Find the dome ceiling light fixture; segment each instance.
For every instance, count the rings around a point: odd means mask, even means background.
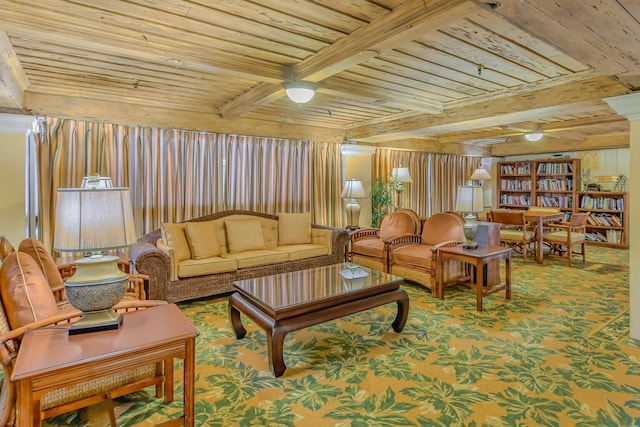
[[[283,82],[283,86],[288,97],[290,99],[294,102],[300,104],[309,102],[315,94],[316,89],[316,85],[312,83],[303,81]]]
[[[542,139],[544,135],[542,128],[538,128],[533,131],[525,133],[524,136],[525,139],[531,142],[536,142]]]

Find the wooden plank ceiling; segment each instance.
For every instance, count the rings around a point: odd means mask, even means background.
[[[82,0],[0,0],[0,111],[156,126],[341,142],[345,141],[416,150],[501,156],[505,155],[628,146],[628,123],[601,100],[640,89],[640,7],[637,0],[511,0],[496,2],[468,0],[171,0]],[[287,99],[281,83],[298,79],[318,83],[317,94],[310,103],[298,105]],[[523,133],[540,128],[546,133],[543,141],[533,145],[522,138]]]

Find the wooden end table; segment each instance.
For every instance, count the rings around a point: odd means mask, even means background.
[[[173,365],[169,368],[166,364],[173,363],[173,358],[182,358],[184,362],[184,413],[182,417],[169,421],[164,425],[177,425],[194,426],[195,366],[195,338],[199,333],[175,304],[167,304],[123,314],[123,322],[119,329],[69,336],[66,325],[37,329],[25,334],[16,360],[11,380],[16,383],[17,391],[16,415],[18,426],[41,426],[41,397],[48,391],[129,370],[136,367],[154,363],[165,363],[165,401],[169,404],[173,399]]]
[[[442,299],[444,295],[443,265],[445,260],[460,261],[471,265],[474,269],[475,274],[471,274],[469,286],[475,289],[477,302],[476,307],[478,311],[483,311],[483,297],[502,290],[506,290],[506,299],[511,299],[511,257],[512,249],[496,245],[489,245],[479,244],[477,248],[473,249],[464,249],[462,245],[445,247],[438,249],[438,261],[437,265],[438,271],[437,296]],[[494,260],[500,260],[505,259],[506,268],[504,284],[497,284],[492,286],[485,283],[485,275],[484,271],[488,263]]]

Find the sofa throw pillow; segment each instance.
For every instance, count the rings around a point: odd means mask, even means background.
[[[59,270],[55,262],[47,250],[42,242],[34,238],[25,238],[19,245],[18,251],[29,254],[36,262],[40,268],[49,284],[52,289],[57,289],[63,286],[64,282]]]
[[[185,223],[162,223],[162,233],[167,245],[173,249],[176,261],[186,260],[191,258],[191,253],[187,239]]]
[[[279,245],[303,244],[307,244],[311,243],[311,215],[308,211],[307,213],[278,213],[278,237]]]
[[[237,253],[252,250],[257,250],[266,249],[262,231],[262,226],[260,220],[256,218],[257,219],[226,220],[225,225],[227,241],[230,253]]]
[[[56,302],[52,291],[45,277],[37,263],[29,254],[21,252],[14,252],[4,260],[0,269],[0,293],[5,311],[11,328],[14,329],[54,315],[58,313]]]
[[[220,244],[218,240],[217,232],[214,225],[213,221],[195,221],[193,222],[186,222],[186,228],[187,236],[193,259],[203,259],[218,256],[221,254]]]

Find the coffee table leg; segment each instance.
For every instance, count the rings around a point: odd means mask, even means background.
[[[395,332],[401,332],[405,325],[408,317],[409,307],[409,299],[407,294],[405,290],[400,289],[398,293],[402,293],[397,301],[397,306],[398,310],[397,315],[392,325]]]
[[[286,371],[286,367],[283,356],[283,349],[284,339],[287,333],[278,327],[275,327],[266,331],[267,339],[268,359],[271,371],[275,377],[279,377]]]
[[[239,339],[243,338],[246,334],[246,330],[242,324],[241,319],[240,312],[233,304],[233,295],[231,295],[229,299],[228,306],[229,316],[230,322],[233,328],[237,338]]]

